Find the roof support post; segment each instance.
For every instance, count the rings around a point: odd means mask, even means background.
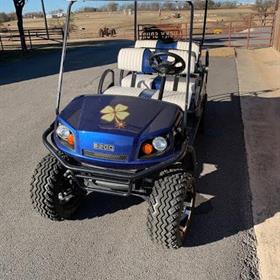
[[[71,15],[71,11],[72,5],[77,1],[75,0],[70,0],[69,2],[67,11],[65,24],[64,29],[64,33],[62,51],[60,65],[59,76],[57,92],[56,112],[56,115],[60,114],[59,113],[60,108],[60,104],[62,89],[63,80],[64,68],[65,59],[67,46],[68,33],[69,29],[69,24]]]
[[[205,39],[206,31],[207,18],[208,8],[208,0],[205,0],[204,16],[203,27],[203,31],[201,40],[200,45],[200,51],[201,53],[202,49]]]
[[[194,8],[194,6],[192,2],[191,1],[187,1],[187,2],[190,7],[190,17],[189,36],[189,45],[188,56],[187,73],[186,77],[187,81],[186,95],[185,100],[185,104],[184,121],[184,125],[185,133],[187,133],[187,126],[188,118],[187,114],[189,101],[189,94],[190,76],[191,65],[192,51],[193,32]]]

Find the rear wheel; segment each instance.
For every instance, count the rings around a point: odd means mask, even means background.
[[[149,201],[148,216],[147,224],[148,232],[152,240],[153,241],[167,248],[180,248],[189,230],[191,222],[192,214],[195,204],[195,181],[193,175],[181,169],[169,170],[165,171],[160,174],[160,178],[156,181]]]
[[[74,184],[69,179],[64,177],[65,171],[62,165],[58,162],[56,158],[51,155],[46,155],[36,167],[34,174],[32,178],[31,189],[31,197],[32,203],[35,209],[43,216],[48,218],[52,220],[61,220],[70,218],[72,216],[79,206],[83,195],[80,193],[74,192],[71,183]]]
[[[201,117],[199,125],[199,132],[203,134],[205,130],[205,117],[206,109],[207,99],[207,95],[205,95],[203,102],[203,108]]]

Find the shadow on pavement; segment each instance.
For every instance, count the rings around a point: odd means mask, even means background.
[[[89,219],[103,216],[105,215],[114,213],[118,211],[126,209],[133,206],[144,202],[144,200],[140,198],[136,197],[131,197],[127,198],[118,196],[109,195],[98,193],[91,193],[85,200],[79,210],[73,218],[78,220]]]
[[[208,102],[205,120],[205,133],[197,140],[197,155],[201,177],[198,181],[197,191],[207,198],[198,197],[198,200],[205,200],[196,208],[191,231],[185,243],[187,247],[201,245],[214,242],[235,234],[242,230],[252,227],[249,190],[243,129],[240,111],[240,102],[238,94],[232,93],[229,100],[229,94],[225,95],[225,101],[222,96]]]
[[[216,99],[209,102],[207,108],[206,125],[205,123],[206,131],[204,137],[200,138],[197,144],[197,148],[201,177],[198,181],[198,192],[200,193],[198,199],[202,202],[196,208],[191,231],[185,242],[186,247],[198,246],[218,241],[226,237],[232,236],[240,232],[253,228],[254,224],[251,206],[251,195],[248,176],[248,170],[243,131],[243,125],[240,112],[240,98],[237,93],[233,93],[230,100],[223,101],[222,95]],[[262,106],[270,105],[266,102],[276,102],[280,105],[280,98],[269,99],[258,97],[259,93],[269,93],[275,91],[275,89],[271,89],[258,92],[247,93],[245,97],[250,102],[257,102]],[[264,211],[262,217],[257,223],[261,223],[270,218],[280,211],[279,196],[276,194],[272,195],[270,211]],[[268,182],[262,187],[269,189],[270,183]],[[208,165],[208,172],[204,172],[203,166]],[[262,144],[261,138],[254,140]],[[260,161],[260,169],[262,164]]]
[[[185,246],[189,247],[201,245],[214,242],[235,234],[241,231],[252,227],[253,223],[251,214],[249,188],[243,134],[243,129],[240,111],[240,100],[238,94],[232,93],[229,100],[229,94],[225,94],[225,101],[223,95],[214,97],[216,99],[208,101],[205,123],[205,132],[197,138],[196,148],[198,161],[198,174],[201,174],[197,187],[199,204],[195,209],[193,222],[191,231],[186,241]],[[94,193],[88,197],[75,218],[80,219],[87,219],[98,217],[125,209],[143,202],[143,200],[136,198],[124,198],[101,194]],[[207,170],[202,169],[207,165]]]
[[[21,54],[17,61],[16,58],[9,62],[9,58],[6,62],[0,64],[0,85],[8,84],[56,74],[59,72],[61,49],[51,49],[47,50],[40,50],[29,53],[24,57]],[[125,40],[109,40],[105,41],[86,42],[78,45],[76,43],[70,43],[67,51],[65,67],[65,72],[79,70],[94,67],[115,63],[117,60],[117,56],[120,49],[131,45],[133,41]]]

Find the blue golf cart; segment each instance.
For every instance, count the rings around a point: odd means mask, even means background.
[[[202,50],[205,34],[207,7],[206,1],[203,27],[201,37],[194,41],[193,34],[194,8],[192,1],[182,1],[189,6],[189,30],[187,40],[175,40],[167,36],[163,36],[161,31],[149,33],[149,29],[145,29],[146,35],[149,34],[149,38],[144,40],[137,33],[137,1],[134,1],[134,21],[135,41],[133,46],[119,50],[117,61],[120,76],[118,86],[115,82],[115,72],[110,69],[106,70],[101,77],[97,92],[91,95],[82,95],[75,98],[62,110],[60,110],[64,62],[66,54],[68,29],[72,6],[76,1],[69,1],[64,33],[65,32],[62,52],[55,120],[43,134],[43,142],[49,152],[37,166],[32,179],[31,195],[33,206],[41,215],[53,220],[69,219],[77,210],[86,195],[92,192],[98,192],[110,195],[127,196],[138,196],[148,201],[147,225],[148,233],[153,241],[167,248],[177,248],[181,246],[189,230],[193,211],[195,206],[196,156],[194,144],[197,135],[203,124],[203,117],[207,101],[206,89],[208,70],[208,51],[202,59]],[[108,79],[112,79],[108,87],[103,86]]]

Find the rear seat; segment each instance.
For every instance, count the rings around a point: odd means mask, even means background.
[[[179,41],[169,42],[167,43],[163,41],[159,40],[137,40],[134,47],[137,48],[148,48],[153,50],[154,49],[166,49],[171,50],[171,49],[187,51],[189,50],[189,42],[187,41]],[[196,62],[198,62],[199,55],[200,51],[200,46],[193,42],[192,45],[192,53],[195,57]]]
[[[154,71],[149,64],[149,57],[153,54],[148,48],[125,48],[120,50],[118,57],[118,69],[137,73],[136,75],[135,87],[131,87],[132,83],[132,74],[127,75],[121,82],[121,86],[114,86],[106,90],[104,94],[136,96],[137,97],[157,99],[159,94],[159,90],[161,78]],[[163,97],[163,101],[171,102],[178,105],[184,110],[185,95],[186,89],[186,77],[182,76],[181,77],[167,76]],[[190,105],[192,96],[195,91],[195,80],[191,79],[189,87],[189,100],[188,109]],[[187,65],[188,55],[187,51],[179,50],[171,50],[170,52],[177,54],[183,58]],[[193,73],[195,68],[195,60],[192,56],[191,73]],[[186,68],[182,74],[188,73]]]
[[[125,48],[120,50],[118,57],[118,67],[119,69],[133,72],[137,72],[135,83],[135,87],[139,88],[148,89],[158,89],[160,83],[157,82],[160,80],[154,70],[150,67],[149,62],[149,57],[153,54],[149,49],[139,48],[140,49],[132,48]],[[175,79],[174,76],[167,76],[165,87],[165,91],[166,90],[177,88],[176,91],[185,91],[186,85],[184,85],[186,78],[181,77],[177,87],[174,83],[176,83],[178,79]],[[188,61],[188,52],[181,50],[171,50],[170,52],[178,55],[183,58],[187,66]],[[130,74],[122,79],[121,84],[122,87],[131,87],[133,75]],[[191,59],[191,63],[190,74],[194,73],[195,69],[195,61],[193,56]],[[182,74],[187,74],[187,67],[186,67]]]

